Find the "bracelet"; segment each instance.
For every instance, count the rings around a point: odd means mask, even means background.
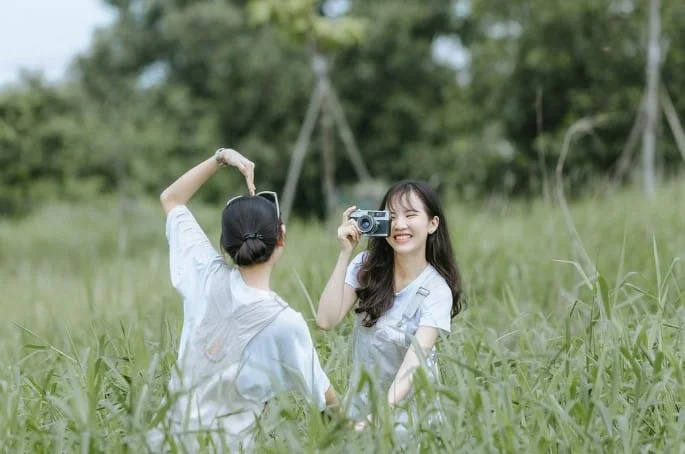
[[[222,152],[226,149],[224,148],[220,148],[215,151],[214,156],[217,163],[220,167],[226,167],[227,165],[223,159],[222,156]]]

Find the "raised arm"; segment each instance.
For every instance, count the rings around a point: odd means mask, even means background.
[[[337,235],[341,249],[335,266],[320,298],[316,318],[317,326],[325,330],[333,329],[340,323],[352,307],[356,299],[355,289],[345,284],[345,276],[355,248],[359,241],[361,234],[354,221],[349,219],[349,214],[357,208],[353,206],[344,211],[342,223],[338,229]]]
[[[185,205],[194,195],[197,191],[210,177],[214,175],[220,166],[225,165],[236,167],[245,177],[249,192],[252,196],[255,192],[254,179],[254,163],[243,156],[238,152],[232,149],[220,148],[213,157],[209,158],[190,169],[164,190],[160,196],[160,201],[164,210],[167,214],[175,207],[181,205]]]

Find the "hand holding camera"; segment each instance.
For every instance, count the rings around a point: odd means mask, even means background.
[[[351,206],[345,210],[342,216],[342,222],[337,231],[337,236],[342,252],[350,253],[353,252],[361,237],[361,233],[357,227],[356,221],[350,218],[350,214],[356,210],[356,206]]]
[[[338,229],[337,235],[342,251],[350,253],[354,250],[362,236],[373,237],[387,237],[390,232],[390,215],[388,211],[366,210],[357,210],[355,205],[346,209],[342,217],[342,222]]]

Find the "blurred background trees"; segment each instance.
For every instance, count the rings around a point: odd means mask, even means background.
[[[329,21],[355,16],[365,24],[356,45],[326,49],[332,82],[371,175],[390,181],[407,177],[427,179],[445,193],[471,198],[495,194],[538,196],[546,192],[566,129],[580,118],[605,114],[606,121],[575,143],[566,166],[569,184],[577,189],[591,180],[615,175],[644,97],[649,2],[633,0],[379,0],[280,0],[283,17],[302,8],[313,8]],[[95,34],[89,51],[75,59],[70,76],[58,84],[47,84],[37,75],[27,75],[19,85],[0,91],[0,214],[20,213],[49,198],[78,198],[117,190],[124,198],[157,193],[186,168],[222,145],[238,148],[256,161],[260,187],[281,190],[315,81],[310,50],[274,24],[254,23],[261,2],[238,0],[106,0],[118,12],[115,22]],[[679,0],[661,0],[661,80],[681,120],[685,114],[685,8]],[[321,177],[322,135],[313,134],[293,208],[302,215],[322,215],[325,209]],[[658,116],[656,167],[661,175],[670,176],[682,165],[675,141],[660,111]],[[229,190],[240,190],[238,178],[212,181],[203,195],[210,200],[221,200]],[[355,182],[356,172],[344,152],[335,152],[335,182]],[[338,137],[333,137],[335,149],[343,149]],[[641,163],[634,150],[633,167]]]

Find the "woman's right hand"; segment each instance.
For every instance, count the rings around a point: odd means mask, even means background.
[[[221,158],[224,163],[230,166],[236,167],[241,172],[245,178],[249,194],[254,196],[256,189],[254,182],[254,172],[255,164],[240,153],[233,149],[227,148],[221,148]]]
[[[342,222],[337,231],[337,237],[342,251],[349,253],[353,252],[361,237],[361,233],[358,228],[355,220],[349,218],[349,216],[356,208],[356,206],[351,206],[345,210],[342,216]]]

